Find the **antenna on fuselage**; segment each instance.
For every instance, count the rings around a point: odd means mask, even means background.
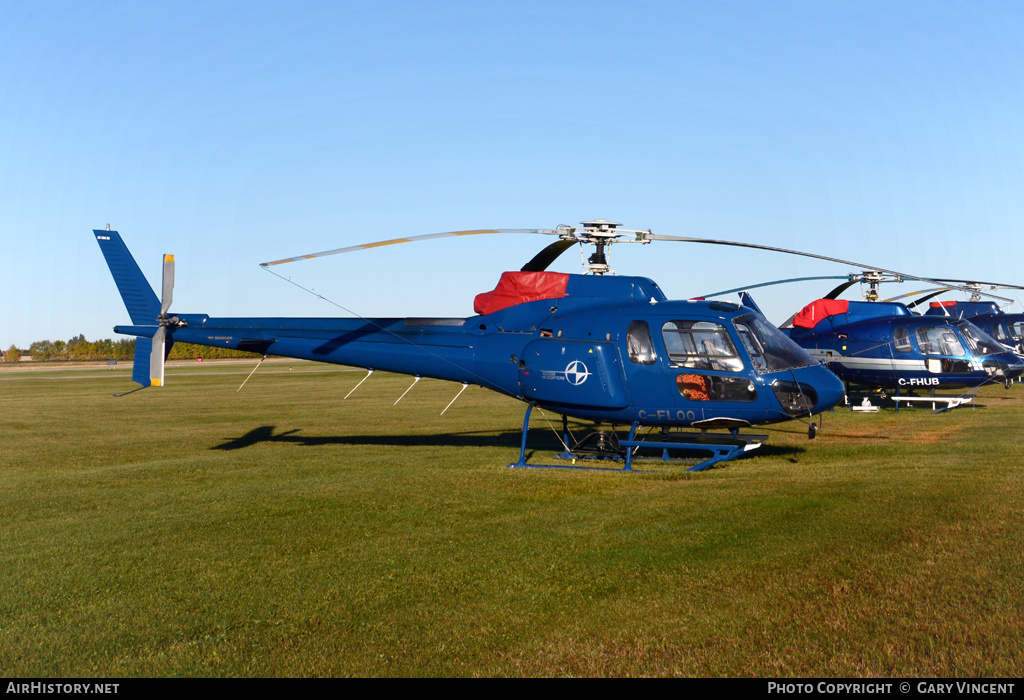
[[[420,381],[421,377],[416,375],[413,382],[409,387],[396,401],[393,405],[397,405],[398,402],[402,400],[406,394],[408,394],[415,385]]]
[[[367,375],[354,387],[350,391],[343,399],[344,400],[348,398],[357,389],[374,373],[375,369],[369,369]]]
[[[262,363],[264,361],[267,359],[267,355],[263,355],[260,360],[254,368],[249,374],[236,391],[237,394],[240,391]]]
[[[455,402],[461,395],[469,385],[469,383],[463,382],[460,390],[457,394],[441,413],[442,416]]]

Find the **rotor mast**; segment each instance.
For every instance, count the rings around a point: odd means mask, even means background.
[[[626,234],[635,234],[635,239],[628,239],[624,242],[640,242],[645,244],[650,242],[646,237],[650,231],[620,229],[621,223],[609,221],[605,219],[580,222],[582,228],[576,229],[566,227],[562,237],[568,240],[575,240],[582,244],[594,245],[595,250],[586,260],[584,267],[587,274],[599,275],[614,274],[608,263],[608,248]]]
[[[591,242],[595,247],[595,252],[591,254],[587,260],[586,270],[590,273],[596,275],[603,275],[610,272],[605,249],[619,236],[614,230],[622,224],[611,222],[604,219],[598,219],[593,221],[580,222],[588,234]]]
[[[982,301],[982,297],[983,287],[981,283],[969,282],[964,285],[969,291],[969,297],[968,301],[973,302],[978,302]]]
[[[880,271],[874,270],[867,270],[862,273],[859,280],[863,284],[868,285],[868,289],[864,294],[867,301],[878,301],[882,298],[879,292],[879,285],[886,282],[904,282],[903,278],[897,275],[886,274]]]

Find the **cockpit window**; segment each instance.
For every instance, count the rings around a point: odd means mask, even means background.
[[[977,356],[983,356],[1007,352],[1007,348],[999,343],[986,333],[972,323],[966,322],[957,325],[973,354]]]
[[[915,333],[918,347],[923,354],[942,355],[960,357],[965,355],[965,351],[956,334],[950,326],[934,326],[917,328]]]
[[[896,327],[894,330],[894,345],[896,350],[900,352],[908,352],[912,351],[912,346],[907,328],[903,327]]]
[[[756,370],[761,374],[814,365],[816,361],[807,352],[788,337],[757,314],[751,313],[735,318],[734,324]]]
[[[646,321],[634,321],[629,324],[626,338],[629,357],[632,362],[640,364],[654,364],[657,359],[657,355],[650,332],[649,326]]]
[[[756,400],[758,395],[754,383],[746,377],[732,377],[698,373],[688,373],[684,372],[676,376],[676,386],[682,397],[691,401],[714,401],[751,402]]]
[[[662,334],[671,362],[677,366],[688,368],[735,372],[740,372],[743,368],[743,361],[738,355],[726,328],[717,322],[676,320],[667,322],[662,328]]]
[[[1002,322],[994,324],[992,328],[995,339],[1003,343],[1009,344],[1013,342],[1017,342],[1024,338],[1024,323],[1019,322],[1007,323]]]

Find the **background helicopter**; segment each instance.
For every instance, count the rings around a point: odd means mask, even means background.
[[[970,321],[1001,343],[1012,348],[1019,354],[1024,354],[1024,313],[1007,313],[995,302],[981,299],[986,289],[992,291],[1007,289],[1024,289],[1020,286],[997,283],[947,279],[939,279],[936,281],[962,284],[970,290],[968,299],[963,301],[954,300],[930,302],[929,307],[924,311],[924,316],[943,316]],[[927,294],[922,299],[909,303],[908,307],[912,309],[934,297],[951,290],[947,287],[937,289],[925,290],[916,294]]]
[[[204,314],[170,314],[174,272],[174,256],[165,256],[162,296],[158,299],[116,231],[93,231],[131,317],[132,325],[115,327],[115,332],[138,336],[133,379],[144,387],[162,385],[164,360],[172,342],[180,341],[341,364],[448,380],[485,387],[527,402],[518,466],[526,466],[526,444],[531,410],[536,406],[562,414],[567,456],[581,456],[588,452],[624,458],[628,470],[636,447],[699,450],[712,455],[692,468],[698,470],[735,457],[759,445],[767,436],[739,434],[739,428],[805,417],[827,410],[844,399],[843,383],[758,314],[740,305],[713,301],[670,301],[649,278],[608,275],[607,250],[616,242],[682,241],[774,250],[852,265],[856,263],[753,244],[659,235],[646,231],[626,230],[604,219],[550,229],[494,229],[450,232],[383,241],[264,263],[265,270],[292,261],[416,240],[488,233],[531,233],[558,237],[519,271],[503,274],[496,289],[476,297],[476,316],[463,318],[212,318]],[[594,246],[583,276],[545,271],[562,252],[577,244]],[[619,441],[615,432],[599,431],[569,445],[568,416],[603,423],[630,425],[628,439]],[[641,427],[661,430],[656,439],[642,440],[637,433]],[[727,435],[705,433],[713,428],[729,430]],[[697,428],[701,433],[679,432],[683,428]]]
[[[835,372],[847,384],[889,391],[950,388],[971,388],[992,382],[1003,382],[1007,386],[1024,371],[1022,360],[969,321],[945,317],[917,316],[904,304],[893,301],[880,301],[879,284],[919,278],[877,269],[853,274],[823,297],[809,304],[781,325],[787,335]],[[838,296],[857,282],[867,285],[864,301],[840,300]],[[753,287],[790,282],[795,280],[778,280]],[[713,296],[740,291],[734,289],[709,295]],[[751,305],[753,301],[747,294],[744,303]]]

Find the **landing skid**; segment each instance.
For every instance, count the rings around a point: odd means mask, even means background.
[[[730,430],[728,434],[688,431],[672,431],[664,429],[653,439],[637,439],[640,422],[632,423],[627,439],[620,441],[614,430],[590,433],[571,447],[565,419],[563,415],[563,428],[567,450],[554,458],[569,463],[555,464],[531,464],[527,462],[527,441],[530,417],[533,405],[526,408],[522,432],[521,448],[518,462],[509,464],[509,468],[544,468],[633,472],[633,462],[637,459],[649,460],[658,458],[639,458],[635,455],[640,448],[662,450],[661,462],[672,462],[695,463],[686,471],[702,471],[718,463],[729,461],[759,447],[769,435],[740,434],[737,429]],[[577,465],[577,461],[586,462],[595,460],[623,463],[623,467],[609,467]],[[704,454],[703,458],[670,458],[670,450]]]

